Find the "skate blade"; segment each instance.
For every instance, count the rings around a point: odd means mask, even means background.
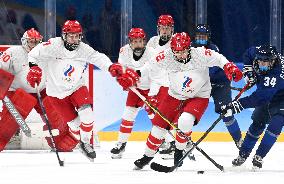
[[[94,162],[94,158],[89,157],[80,149],[79,149],[82,154],[91,162]]]
[[[121,159],[122,158],[122,154],[112,154],[111,158],[114,159]]]
[[[161,158],[164,160],[169,160],[174,159],[174,155],[172,154],[168,155],[170,154],[165,154],[161,155]]]
[[[259,167],[253,166],[252,165],[252,170],[253,172],[257,172],[261,169]]]
[[[143,169],[136,166],[134,166],[133,170],[140,171],[138,170],[142,170]]]

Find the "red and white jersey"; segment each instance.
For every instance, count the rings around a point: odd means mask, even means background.
[[[152,37],[151,37],[147,44],[148,47],[150,47],[154,48],[157,52],[157,53],[170,48],[170,41],[168,41],[165,45],[161,46],[159,44],[160,36],[154,36]]]
[[[169,81],[168,77],[167,72],[166,70],[160,69],[159,73],[164,73],[160,75],[162,78],[163,79],[159,79],[159,86],[158,86],[154,83],[153,82],[150,89],[149,96],[151,96],[157,94],[160,87],[160,86],[169,87]],[[160,36],[155,36],[151,37],[147,44],[148,47],[150,47],[154,48],[157,53],[161,52],[162,51],[170,48],[170,41],[168,41],[165,45],[161,46],[159,44]]]
[[[112,63],[108,57],[104,54],[98,52],[85,43],[81,42],[76,50],[70,51],[65,48],[63,40],[59,37],[55,37],[57,38],[52,38],[47,42],[42,43],[37,46],[28,54],[28,58],[29,62],[36,63],[46,63],[47,65],[46,74],[47,72],[46,87],[46,91],[47,95],[55,97],[62,99],[70,95],[75,91],[86,84],[83,75],[89,64],[93,64],[95,65],[104,71],[108,71],[109,67]]]
[[[177,62],[174,57],[172,50],[168,49],[159,53],[151,62],[156,68],[156,72],[160,68],[167,70],[170,84],[169,89],[169,95],[177,99],[181,100],[185,100],[191,98],[197,97],[204,98],[209,98],[211,91],[211,87],[209,75],[209,67],[216,66],[223,68],[224,65],[229,62],[224,56],[216,52],[202,47],[196,48],[191,48],[191,58],[189,62],[185,64]],[[162,74],[156,73],[157,76]]]
[[[141,58],[140,59],[136,61],[133,57],[133,51],[129,45],[130,44],[127,44],[120,49],[118,61],[122,66],[131,68],[132,69],[137,71],[138,70],[140,71],[141,75],[141,76],[137,85],[138,88],[144,90],[150,89],[150,85],[151,81],[149,74],[150,74],[149,71],[150,70],[149,66],[149,62],[153,56],[155,56],[156,53],[154,49],[147,46]]]
[[[28,52],[21,46],[13,46],[9,48],[1,55],[0,60],[0,68],[1,68],[13,74],[15,77],[9,91],[14,91],[19,88],[21,88],[27,92],[30,93],[36,93],[36,89],[30,86],[28,83],[26,78],[29,71],[28,54]],[[41,82],[39,86],[40,91],[41,90],[45,88],[45,83]],[[41,68],[44,68],[44,65],[40,65]],[[42,79],[45,80],[45,78]],[[45,76],[44,74],[43,77]]]

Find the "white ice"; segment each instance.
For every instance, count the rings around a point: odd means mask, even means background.
[[[282,183],[284,180],[284,143],[276,143],[270,152],[264,160],[263,168],[257,172],[250,171],[251,165],[251,157],[247,160],[243,167],[239,168],[234,171],[221,172],[210,162],[196,150],[193,152],[196,157],[196,161],[185,160],[184,165],[177,170],[171,173],[161,173],[151,170],[149,166],[140,171],[136,171],[132,170],[134,166],[133,162],[137,159],[141,157],[144,151],[145,142],[129,142],[122,159],[112,159],[109,150],[114,146],[114,142],[101,142],[101,148],[97,149],[97,157],[93,163],[89,162],[78,150],[70,153],[59,153],[61,158],[65,160],[65,167],[59,167],[55,153],[46,151],[4,151],[0,153],[0,183],[3,184],[89,184],[157,184],[161,183],[166,184],[203,184],[207,183],[226,184],[232,184],[253,183],[257,184],[276,183]],[[232,142],[202,142],[199,146],[217,162],[225,167],[231,167],[231,161],[237,156],[237,150]],[[157,154],[153,161],[170,166],[173,164],[173,160],[161,160]],[[205,170],[204,174],[196,174],[200,170]]]

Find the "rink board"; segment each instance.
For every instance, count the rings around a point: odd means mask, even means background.
[[[127,92],[123,92],[120,87],[116,84],[115,80],[108,75],[108,74],[98,70],[95,70],[94,75],[94,111],[96,120],[95,121],[95,130],[99,131],[100,140],[107,141],[115,141],[117,138],[119,127],[121,122],[121,118],[125,104]],[[129,140],[132,141],[145,141],[151,128],[151,122],[147,116],[147,114],[142,108],[138,114],[133,128],[133,132]],[[209,104],[207,109],[204,115],[198,125],[193,127],[193,137],[196,141],[211,125],[219,116],[214,111],[214,104],[212,98],[210,98]],[[222,119],[216,126],[209,134],[205,140],[206,141],[232,141],[232,139],[228,133],[225,125],[224,124]],[[251,123],[252,123],[251,116],[253,109],[245,109],[242,113],[235,116],[239,124],[240,128],[244,135]],[[231,86],[238,87],[243,87],[245,84],[243,80],[237,83],[233,82]],[[246,96],[252,93],[256,89],[254,88],[242,94]],[[277,141],[284,141],[283,132]],[[233,97],[237,95],[238,91],[232,91]],[[238,66],[241,68],[243,67],[240,65]]]

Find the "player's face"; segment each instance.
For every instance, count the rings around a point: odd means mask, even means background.
[[[31,51],[36,45],[38,45],[40,42],[41,44],[42,39],[28,38],[27,41],[28,46]]]
[[[258,62],[259,66],[268,67],[270,64],[270,62],[264,61],[259,60]]]
[[[130,41],[130,45],[132,49],[140,48],[144,48],[145,44],[146,46],[145,39],[139,38],[134,38],[136,39],[131,39]]]
[[[182,51],[173,51],[174,56],[179,60],[183,60],[188,58],[189,53],[189,49],[186,49]]]
[[[201,34],[197,33],[195,37],[195,40],[203,40],[208,41],[208,35],[206,34]]]
[[[171,35],[173,31],[173,27],[169,26],[165,26],[162,25],[158,26],[159,34],[161,36],[170,36]]]
[[[75,43],[78,44],[80,42],[81,38],[81,34],[79,33],[67,33],[66,36],[66,41],[71,44]]]

